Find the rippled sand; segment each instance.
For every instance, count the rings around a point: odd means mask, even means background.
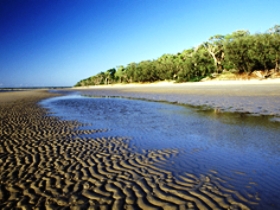
[[[136,209],[249,209],[249,207],[258,203],[258,196],[253,197],[242,195],[237,191],[228,187],[227,182],[214,174],[197,176],[187,172],[183,176],[175,177],[170,171],[162,169],[156,165],[167,163],[169,159],[177,154],[178,150],[146,150],[140,153],[129,147],[129,139],[121,137],[106,137],[92,138],[94,133],[106,132],[106,130],[83,130],[81,123],[74,121],[64,121],[55,117],[47,116],[48,111],[38,106],[36,102],[52,95],[42,91],[29,91],[18,93],[0,93],[0,113],[1,119],[0,142],[0,209],[7,209]]]

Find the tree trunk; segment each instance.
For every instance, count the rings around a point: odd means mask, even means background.
[[[277,58],[275,65],[275,72],[278,72],[279,70],[279,65],[278,60]]]
[[[209,48],[204,45],[205,48],[209,53],[212,57],[214,61],[214,64],[216,68],[217,74],[218,72],[218,63],[217,59],[215,55],[216,54],[211,51],[212,50],[207,49]]]

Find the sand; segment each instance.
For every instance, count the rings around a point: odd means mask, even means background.
[[[53,95],[44,91],[32,91],[0,93],[0,113],[1,119],[0,142],[0,209],[7,209],[181,209],[248,209],[258,203],[258,197],[253,198],[249,195],[242,195],[235,189],[228,188],[225,181],[213,173],[196,175],[188,172],[179,177],[175,177],[170,171],[162,169],[156,165],[163,164],[179,152],[175,150],[150,150],[139,153],[129,147],[129,139],[122,137],[106,137],[92,138],[94,133],[106,132],[106,130],[82,130],[82,124],[76,121],[67,121],[47,115],[49,111],[37,105],[38,101]]]
[[[176,84],[169,82],[163,82],[152,84],[140,84],[118,85],[98,86],[94,86],[79,88],[75,88],[74,90],[80,91],[85,94],[100,96],[119,96],[146,99],[157,101],[168,101],[173,103],[177,103],[198,106],[202,106],[214,109],[219,112],[234,112],[249,113],[255,115],[269,115],[279,117],[280,115],[280,79],[266,79],[268,80],[228,81],[215,81],[192,83],[186,83]]]

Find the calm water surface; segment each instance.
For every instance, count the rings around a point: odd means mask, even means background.
[[[260,205],[255,209],[280,209],[280,122],[270,122],[268,117],[251,117],[238,114],[224,114],[213,111],[203,111],[192,108],[164,103],[125,99],[121,98],[94,98],[71,95],[44,100],[43,106],[50,109],[55,115],[68,120],[76,120],[86,123],[90,123],[92,129],[110,129],[106,132],[94,134],[93,137],[104,136],[122,136],[131,138],[130,146],[138,150],[147,149],[151,150],[160,149],[175,149],[179,151],[178,155],[173,157],[165,164],[158,166],[171,170],[177,175],[185,173],[191,173],[196,175],[207,174],[218,176],[231,186],[239,190],[240,194],[253,196],[260,200]]]

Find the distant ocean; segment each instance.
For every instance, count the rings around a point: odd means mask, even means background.
[[[49,86],[47,87],[10,87],[0,88],[0,92],[4,92],[17,91],[27,90],[40,89],[60,89],[71,88],[71,86]]]
[[[4,87],[4,89],[0,89],[0,92],[5,92],[18,91],[22,90],[23,89],[9,88],[5,89]]]

